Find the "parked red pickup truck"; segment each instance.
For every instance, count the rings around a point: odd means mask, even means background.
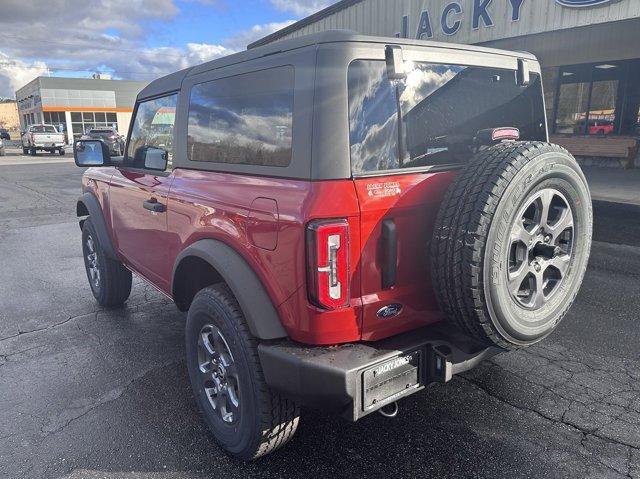
[[[130,295],[132,271],[157,288],[187,314],[185,339],[188,370],[196,399],[214,438],[225,450],[242,459],[253,459],[284,445],[296,431],[301,405],[334,411],[354,421],[376,410],[392,417],[397,411],[397,401],[435,382],[445,382],[497,352],[530,346],[554,331],[578,292],[589,257],[592,222],[591,201],[586,181],[575,160],[563,149],[548,142],[539,63],[529,54],[411,40],[364,37],[344,32],[326,32],[257,48],[190,68],[152,82],[138,95],[124,157],[112,157],[100,140],[78,140],[73,153],[78,166],[93,166],[83,176],[83,194],[77,204],[87,276],[94,296],[102,306],[121,306]]]

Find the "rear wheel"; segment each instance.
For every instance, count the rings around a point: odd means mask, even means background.
[[[237,300],[226,285],[219,284],[204,289],[197,293],[189,310],[186,327],[186,343],[187,365],[194,394],[204,419],[218,444],[229,453],[243,460],[251,460],[272,452],[286,443],[295,433],[299,418],[299,408],[296,403],[269,389],[264,380],[257,349],[259,343],[251,334]]]
[[[445,196],[438,217],[434,234],[433,265],[434,282],[440,304],[448,319],[471,336],[485,343],[509,349],[530,345],[542,339],[555,329],[573,302],[581,284],[587,265],[591,243],[592,225],[591,199],[585,178],[573,157],[560,147],[540,142],[502,143],[479,153],[456,178]]]
[[[65,150],[62,148],[58,150],[58,152],[60,156],[64,156],[65,154]]]
[[[86,271],[93,295],[100,305],[109,307],[122,305],[129,297],[132,286],[132,274],[120,261],[110,258],[105,254],[90,218],[86,218],[83,225],[82,238],[83,253]]]

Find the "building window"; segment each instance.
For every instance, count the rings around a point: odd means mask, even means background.
[[[55,126],[59,132],[66,133],[66,121],[64,112],[43,112],[43,120],[44,124],[47,124]]]
[[[580,83],[562,84],[561,83],[556,124],[556,133],[565,134],[584,134],[584,124],[588,103],[589,87],[589,83],[585,82]]]
[[[624,135],[638,135],[638,113],[640,109],[640,60],[619,62],[610,62],[562,67],[558,79],[559,84],[555,104],[555,116],[552,129],[555,134],[605,136],[617,134]]]
[[[588,115],[589,120],[586,133],[590,135],[596,135],[601,136],[610,135],[615,132],[615,114],[618,88],[619,84],[619,80],[606,80],[602,81],[594,81],[592,85],[591,100]]]
[[[555,110],[556,90],[558,83],[558,79],[560,71],[559,67],[551,67],[543,70],[542,74],[546,113],[550,122],[553,117],[553,113]]]
[[[84,134],[89,129],[104,127],[112,127],[118,130],[117,117],[116,113],[108,112],[71,112],[72,129],[74,137],[78,137]]]

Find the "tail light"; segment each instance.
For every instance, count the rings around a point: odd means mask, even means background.
[[[325,309],[336,309],[347,306],[349,302],[349,226],[347,220],[324,220],[310,223],[307,229],[307,268],[309,296],[312,303]]]
[[[513,140],[518,140],[520,137],[520,132],[518,128],[508,127],[502,128],[494,128],[492,132],[492,141]]]

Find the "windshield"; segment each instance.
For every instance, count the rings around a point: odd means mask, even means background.
[[[34,126],[31,131],[35,133],[57,133],[55,127],[48,125],[41,125],[39,126]]]
[[[546,141],[546,127],[540,76],[532,73],[530,85],[523,87],[516,84],[516,71],[481,67],[406,62],[407,76],[404,80],[391,81],[387,78],[385,61],[357,60],[350,65],[348,74],[351,157],[353,175],[389,170],[439,165],[455,165],[468,161],[477,146],[474,140],[480,130],[501,127],[517,127],[520,131],[520,139]]]

